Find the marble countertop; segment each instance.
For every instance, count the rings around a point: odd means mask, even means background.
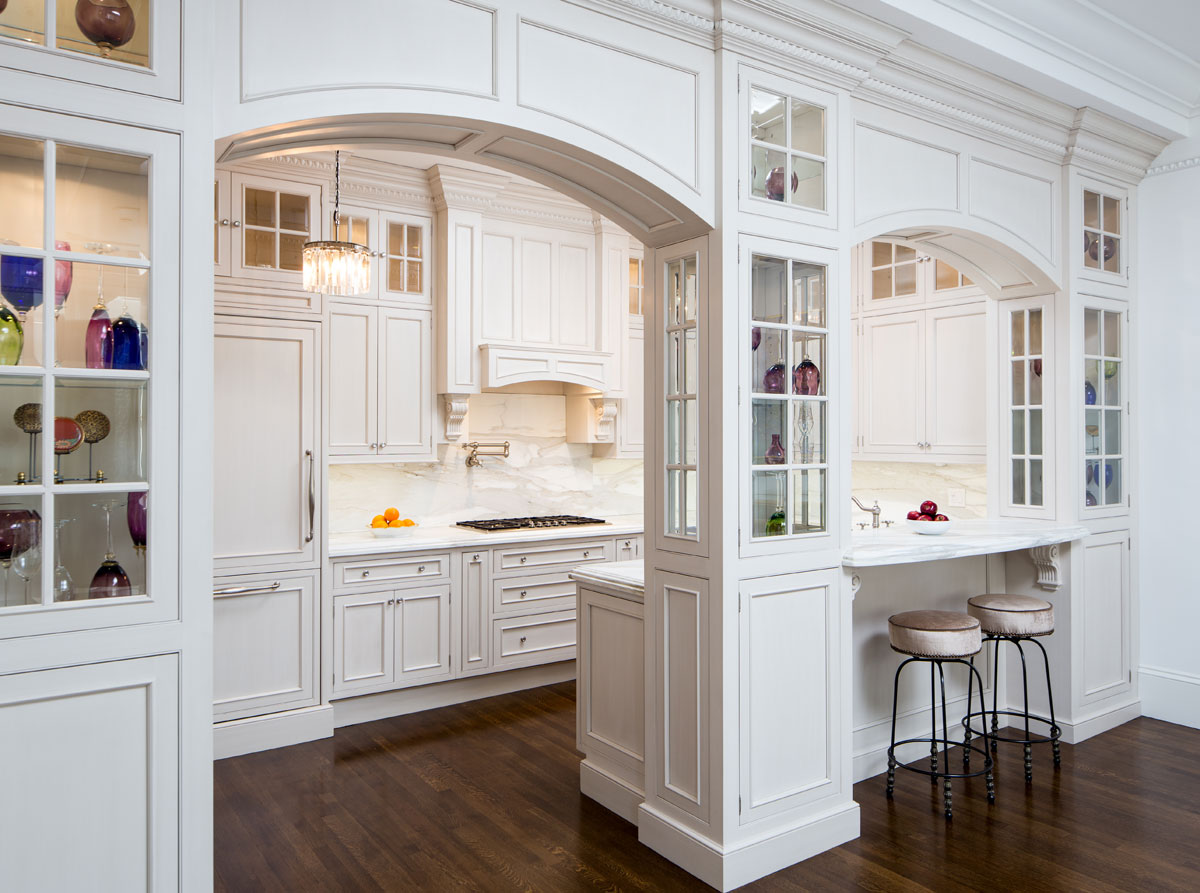
[[[633,601],[644,602],[644,561],[636,560],[585,566],[574,569],[570,574],[571,578],[577,582],[586,585],[590,584],[600,588],[604,591]]]
[[[954,521],[951,529],[940,535],[921,535],[899,523],[895,528],[857,531],[852,534],[851,546],[844,552],[842,563],[844,567],[864,567],[914,563],[1004,552],[1057,544],[1082,539],[1089,535],[1089,530],[1082,526],[1035,520],[1000,519]]]
[[[375,537],[366,528],[360,533],[339,533],[330,535],[328,543],[328,555],[332,558],[366,555],[416,552],[448,548],[487,548],[491,546],[525,542],[557,541],[566,539],[615,537],[642,534],[644,525],[641,516],[612,517],[605,525],[587,525],[569,528],[533,529],[490,533],[455,526],[419,527],[408,537]]]

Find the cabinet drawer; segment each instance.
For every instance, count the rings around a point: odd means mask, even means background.
[[[613,560],[613,540],[602,540],[565,543],[547,546],[543,545],[501,548],[494,551],[493,569],[497,576],[514,574],[535,569],[564,567]]]
[[[575,608],[576,585],[566,572],[525,577],[511,577],[493,581],[493,613],[497,615],[506,614],[527,613],[531,611]]]
[[[575,658],[576,628],[576,612],[572,610],[503,619],[493,620],[493,644],[494,666],[498,668],[517,667],[571,659]]]
[[[333,576],[336,589],[403,585],[407,582],[424,582],[439,579],[448,579],[450,571],[450,557],[449,553],[374,560],[356,560],[335,562]]]

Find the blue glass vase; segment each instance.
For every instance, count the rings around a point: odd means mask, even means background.
[[[1095,405],[1097,400],[1097,393],[1093,384],[1089,381],[1085,380],[1085,405]]]
[[[141,370],[145,368],[142,358],[142,334],[138,322],[128,315],[122,315],[112,325],[112,364],[110,368],[124,370]]]
[[[22,320],[28,311],[42,304],[43,298],[43,261],[39,258],[31,258],[12,255],[5,255],[0,258],[0,293],[21,315]]]

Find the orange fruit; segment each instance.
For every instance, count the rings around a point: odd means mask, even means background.
[[[387,526],[391,528],[397,528],[405,526],[399,519],[394,519],[388,522]]]
[[[416,526],[414,521],[411,519],[403,519],[399,524],[404,527],[409,527]]]
[[[399,510],[393,507],[387,508],[383,514],[384,519],[389,522],[397,520],[400,516]]]
[[[387,522],[382,515],[377,515],[372,520],[370,526],[373,528],[382,528],[387,526]]]

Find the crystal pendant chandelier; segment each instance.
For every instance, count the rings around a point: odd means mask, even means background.
[[[308,241],[303,248],[303,289],[338,296],[355,296],[367,293],[370,287],[370,253],[366,247],[353,242],[339,240],[340,217],[340,150],[335,155],[334,241]]]

